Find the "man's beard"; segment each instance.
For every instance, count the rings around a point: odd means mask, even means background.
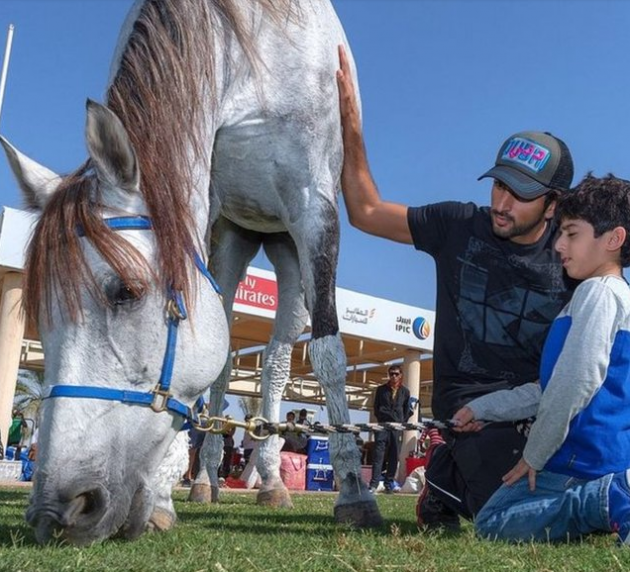
[[[501,238],[508,239],[521,236],[526,235],[539,225],[541,222],[545,221],[545,216],[542,212],[539,218],[529,223],[518,225],[514,224],[508,228],[501,228],[496,226],[492,218],[492,225],[494,234]],[[492,214],[496,215],[500,214],[504,218],[514,223],[514,218],[509,215],[492,210]]]

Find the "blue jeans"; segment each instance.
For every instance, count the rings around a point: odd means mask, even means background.
[[[478,535],[485,538],[513,541],[563,541],[572,540],[595,531],[611,531],[608,513],[608,490],[613,475],[609,474],[595,480],[588,481],[546,471],[542,471],[537,474],[535,491],[529,491],[527,477],[522,478],[513,486],[502,485],[492,496],[475,517],[475,529]]]

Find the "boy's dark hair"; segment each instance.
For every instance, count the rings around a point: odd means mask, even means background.
[[[556,202],[557,202],[562,193],[560,191],[553,189],[552,188],[549,192],[544,195],[545,196],[544,207],[545,210],[549,207],[551,203]],[[565,193],[567,192],[569,191],[565,191]]]
[[[618,227],[623,227],[628,235],[620,251],[620,262],[623,268],[630,266],[630,181],[618,178],[611,174],[601,178],[594,177],[590,171],[584,178],[573,190],[561,195],[556,208],[556,215],[558,220],[567,219],[577,219],[586,221],[594,227],[594,237],[598,237],[606,232]]]

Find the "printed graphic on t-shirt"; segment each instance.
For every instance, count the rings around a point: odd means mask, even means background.
[[[525,355],[535,358],[539,355],[550,323],[563,305],[563,291],[562,270],[557,263],[535,264],[516,255],[507,255],[489,244],[471,237],[464,255],[460,258],[461,266],[457,304],[464,340],[464,348],[459,365],[459,371],[474,374],[483,374],[488,371],[478,363],[488,364],[488,352],[496,352],[495,365],[501,364],[506,381],[520,374],[510,369],[510,362],[514,359],[515,363]],[[477,361],[476,355],[482,355],[484,359]]]

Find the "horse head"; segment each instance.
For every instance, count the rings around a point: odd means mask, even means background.
[[[118,533],[131,539],[143,532],[160,503],[155,481],[156,471],[186,417],[194,417],[193,405],[219,374],[228,354],[228,329],[221,302],[200,256],[201,243],[194,248],[174,241],[172,249],[184,248],[188,265],[184,280],[162,274],[167,253],[159,241],[173,231],[158,225],[146,201],[137,156],[122,123],[108,108],[88,101],[86,133],[89,160],[69,176],[59,176],[28,158],[2,138],[4,149],[28,205],[40,214],[27,252],[25,302],[27,317],[38,325],[46,358],[45,376],[48,394],[40,411],[39,455],[27,520],[35,529],[39,543],[58,536],[80,546]],[[202,234],[204,229],[192,229],[192,234]]]

